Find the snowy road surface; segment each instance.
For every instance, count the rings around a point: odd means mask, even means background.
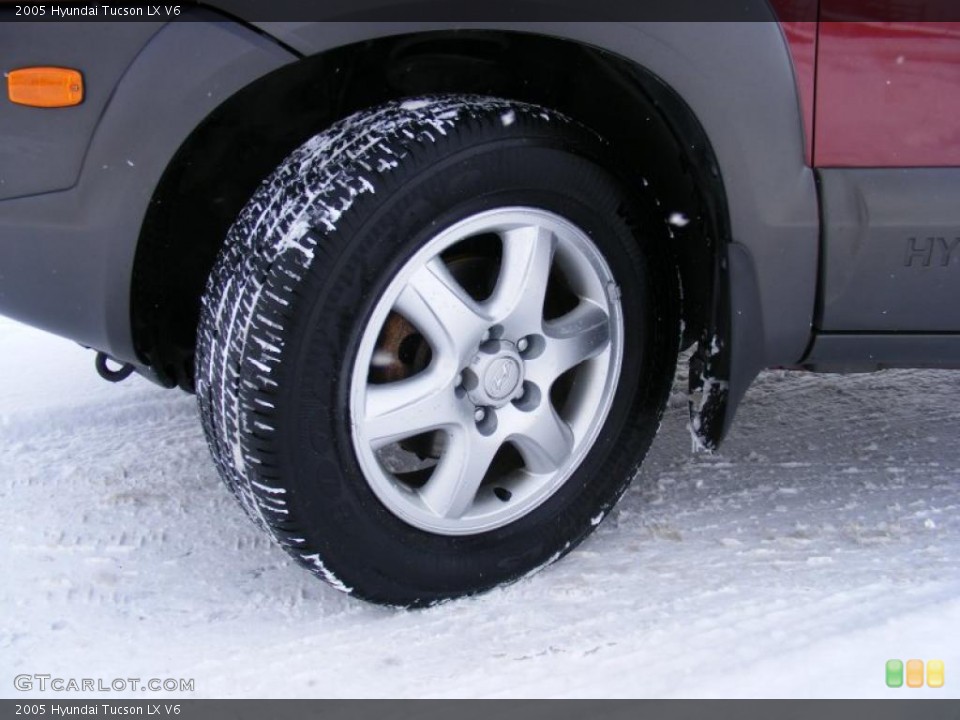
[[[16,696],[11,679],[19,673],[102,678],[195,678],[196,696],[925,696],[960,696],[960,372],[902,371],[845,377],[767,372],[749,393],[729,441],[718,456],[691,456],[683,400],[678,390],[648,462],[620,505],[581,548],[535,577],[486,595],[421,612],[389,611],[360,603],[316,581],[260,535],[221,486],[207,454],[192,397],[155,388],[138,377],[113,387],[95,377],[91,352],[0,319],[0,697]],[[889,658],[945,660],[945,688],[888,690],[884,684],[884,662]]]

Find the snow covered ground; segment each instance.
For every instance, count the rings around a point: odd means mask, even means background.
[[[902,371],[844,377],[772,372],[762,375],[742,406],[738,423],[719,456],[692,456],[680,386],[646,466],[618,508],[577,552],[533,578],[487,595],[420,612],[389,611],[357,602],[317,582],[259,534],[221,486],[207,454],[192,397],[155,388],[138,377],[114,387],[95,377],[92,352],[0,319],[0,696],[13,698],[15,673],[46,673],[62,677],[195,677],[195,697],[310,696],[600,696],[960,697],[960,372]],[[947,684],[939,690],[886,689],[883,664],[890,658],[944,659]]]

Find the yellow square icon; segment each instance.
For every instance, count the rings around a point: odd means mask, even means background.
[[[931,688],[939,688],[944,686],[944,662],[941,660],[931,660],[927,662],[927,685]]]
[[[923,687],[924,675],[924,665],[923,660],[913,659],[906,662],[906,683],[908,687],[915,688]]]

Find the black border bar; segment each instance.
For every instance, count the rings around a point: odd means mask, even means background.
[[[626,21],[649,22],[672,21],[723,22],[780,21],[939,22],[960,21],[960,0],[820,0],[819,13],[817,0],[210,0],[198,1],[157,0],[153,2],[102,0],[68,0],[49,2],[0,0],[0,22],[37,22],[130,21],[145,22],[195,21],[196,15],[189,10],[204,7],[250,22],[523,22],[550,21],[557,22]]]
[[[813,720],[957,720],[960,716],[960,702],[940,700],[620,700],[174,700],[160,699],[140,701],[106,700],[0,700],[0,718],[125,717],[184,720],[306,720],[311,717],[326,720],[517,720],[641,720],[646,717],[661,720],[689,720],[693,718],[709,718],[713,720],[799,720],[809,718]],[[68,709],[84,707],[88,711],[70,713]]]

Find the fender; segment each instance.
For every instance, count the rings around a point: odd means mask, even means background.
[[[228,97],[266,73],[297,58],[270,39],[210,11],[186,8],[183,22],[147,25],[154,34],[117,80],[90,139],[75,184],[62,191],[18,197],[0,202],[0,311],[9,316],[107,353],[120,362],[140,365],[133,344],[130,313],[131,277],[138,237],[152,194],[171,158],[198,124]],[[111,23],[79,23],[70,28],[85,38],[84,46],[109,42],[119,26]],[[34,28],[40,46],[47,27]],[[5,273],[3,267],[18,269],[16,274]],[[46,56],[57,57],[52,48]]]
[[[341,46],[387,36],[463,28],[542,34],[601,48],[657,76],[678,102],[685,102],[700,123],[721,176],[725,197],[717,214],[713,299],[691,367],[691,427],[698,445],[715,449],[729,427],[737,405],[758,370],[769,365],[797,365],[808,346],[815,304],[818,264],[818,209],[814,174],[805,162],[803,116],[789,51],[779,24],[766,7],[765,22],[704,23],[442,22],[380,22],[366,16],[363,22],[257,23],[251,28],[212,12],[189,8],[196,21],[166,24],[140,53],[116,86],[87,151],[78,181],[70,190],[0,202],[0,268],[4,253],[16,253],[21,276],[5,279],[0,303],[5,313],[105,352],[120,361],[143,365],[134,348],[130,318],[131,277],[137,238],[153,192],[171,158],[195,128],[230,96],[280,66]],[[31,288],[49,276],[49,257],[59,257],[57,282],[39,306]]]
[[[101,24],[92,31],[77,33],[73,24],[64,22],[22,23],[17,20],[13,7],[0,5],[0,47],[5,71],[36,63],[41,58],[48,58],[63,67],[80,68],[88,80],[82,103],[63,113],[15,105],[4,100],[0,115],[0,200],[68,189],[77,181],[89,143],[112,92],[123,74],[152,36],[162,29],[162,23],[119,23]]]

